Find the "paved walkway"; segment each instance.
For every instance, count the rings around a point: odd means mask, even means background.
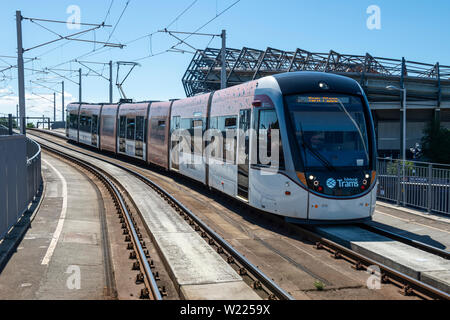
[[[437,248],[449,250],[450,248],[450,217],[440,216],[429,214],[408,208],[404,208],[378,201],[372,224],[388,230],[428,244],[437,247]]]
[[[41,207],[25,236],[16,251],[0,274],[0,299],[104,299],[105,280],[104,259],[100,218],[103,208],[103,203],[96,187],[82,174],[71,166],[44,153],[42,159],[42,171],[46,185],[46,189]]]

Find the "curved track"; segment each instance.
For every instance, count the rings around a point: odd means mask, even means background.
[[[294,300],[289,294],[268,277],[246,258],[235,249],[224,239],[202,221],[190,210],[161,187],[153,181],[139,173],[127,167],[118,164],[114,162],[103,159],[60,145],[62,147],[111,164],[133,175],[141,180],[155,191],[175,209],[191,226],[196,231],[242,276],[245,282],[258,292],[264,292],[263,295],[272,300]],[[136,231],[123,199],[118,189],[104,171],[80,159],[76,158],[43,144],[40,145],[45,149],[57,153],[70,160],[79,163],[93,171],[113,189],[113,192],[116,196],[126,218],[127,224],[133,237],[133,242],[137,251],[141,263],[144,267],[146,278],[149,282],[147,286],[150,289],[157,300],[162,299],[141,245]],[[38,138],[57,144],[42,137]]]
[[[293,229],[304,237],[316,244],[316,249],[324,249],[332,253],[332,256],[337,259],[343,259],[353,264],[354,268],[358,270],[366,270],[372,265],[378,265],[381,270],[381,278],[384,283],[391,283],[401,288],[401,292],[405,295],[416,295],[421,298],[426,299],[440,299],[449,300],[450,296],[443,292],[417,280],[381,264],[375,261],[325,238],[311,231],[296,225],[288,224],[288,228]],[[137,176],[162,195],[170,203],[178,208],[177,212],[186,216],[186,220],[198,231],[202,234],[208,232],[210,236],[204,236],[207,240],[217,247],[217,251],[220,253],[231,248],[225,255],[233,256],[233,248],[226,242],[220,242],[220,236],[199,219],[182,204],[154,182],[142,175],[129,168],[119,165],[114,161],[106,161],[127,171]],[[239,257],[238,253],[239,272],[244,276],[253,266],[250,262],[246,263],[243,256]],[[271,286],[276,289],[277,285],[265,277],[264,281],[257,280],[253,280],[253,286],[259,288],[261,285],[267,288]],[[48,132],[43,132],[60,138],[65,138],[60,135]],[[434,247],[428,249],[437,255],[438,249],[433,251]],[[424,248],[429,246],[420,243],[416,245]],[[105,159],[93,156],[95,158],[105,161]],[[280,220],[281,225],[286,223]],[[71,149],[74,151],[79,152],[79,150]],[[273,219],[277,220],[277,216]],[[275,298],[273,295],[269,297]],[[70,149],[65,146],[61,146]]]
[[[76,164],[84,168],[92,173],[100,179],[109,191],[113,198],[116,207],[119,211],[119,218],[124,218],[127,228],[125,234],[131,234],[130,240],[133,244],[133,247],[137,254],[136,255],[140,266],[145,276],[143,279],[146,287],[141,293],[141,298],[151,298],[154,300],[162,300],[162,296],[159,289],[149,263],[137,230],[131,214],[128,209],[123,196],[112,180],[108,176],[108,175],[101,170],[84,161],[71,156],[47,145],[41,144],[41,147],[45,150],[55,154]]]

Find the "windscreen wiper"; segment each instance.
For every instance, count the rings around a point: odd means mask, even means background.
[[[336,169],[323,155],[313,148],[305,141],[303,127],[302,129],[302,125],[300,122],[300,128],[302,143],[303,147],[306,147],[318,160],[322,162],[325,167],[331,171],[336,171]],[[305,163],[306,161],[306,153],[305,155]]]
[[[364,148],[366,158],[369,163],[369,156],[367,147],[361,131],[359,127],[354,119],[347,110],[338,97],[338,100],[340,107],[348,117],[351,121],[354,126],[357,130],[362,143]]]
[[[302,133],[303,146],[308,148],[309,151],[318,159],[323,163],[325,167],[331,171],[336,171],[336,168],[319,152],[310,146],[303,138],[303,134]]]

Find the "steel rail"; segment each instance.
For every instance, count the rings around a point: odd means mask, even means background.
[[[421,250],[441,257],[448,260],[450,259],[450,252],[425,243],[410,238],[387,230],[377,226],[366,224],[360,224],[359,227],[371,232],[382,235],[395,240],[406,244]]]
[[[148,185],[160,193],[172,203],[172,207],[177,207],[186,214],[218,244],[222,249],[226,251],[240,264],[250,273],[254,275],[256,279],[279,299],[282,300],[295,300],[292,296],[284,290],[235,249],[224,239],[202,221],[190,210],[163,188],[143,175],[127,167],[108,160],[73,149],[59,144],[42,137],[38,137],[42,139],[58,145],[62,147],[105,162],[115,166],[135,176]],[[63,136],[48,132],[49,134],[61,138]],[[43,131],[35,130],[41,132]],[[42,132],[46,134],[47,132]]]
[[[362,270],[364,269],[368,271],[370,266],[378,266],[381,271],[379,275],[382,282],[387,283],[389,282],[401,287],[401,294],[408,295],[414,294],[424,299],[450,300],[450,295],[443,291],[433,287],[425,283],[372,259],[362,254],[356,252],[335,242],[325,238],[310,230],[304,228],[298,225],[291,224],[291,227],[300,233],[315,244],[317,249],[324,249],[330,252],[335,259],[343,259],[354,264],[354,268],[357,270]]]
[[[353,264],[355,269],[359,270],[364,269],[368,270],[369,266],[379,266],[381,271],[380,277],[383,282],[389,282],[401,288],[404,295],[409,295],[414,294],[424,299],[431,299],[450,300],[450,295],[440,290],[378,262],[319,235],[298,225],[292,224],[288,225],[311,241],[316,244],[316,248],[320,249],[324,249],[332,253],[333,257],[343,259]],[[61,145],[45,138],[40,138],[56,144],[62,147],[112,164],[138,176],[142,177],[142,181],[150,180],[138,173],[126,167],[105,159]],[[36,131],[54,136],[59,138],[66,139],[64,135],[56,133],[37,130]],[[175,199],[174,203],[179,203],[181,208],[185,207],[180,202]],[[152,182],[150,184],[158,185]],[[171,195],[168,196],[173,199]]]
[[[131,240],[133,241],[134,247],[137,251],[140,260],[142,264],[145,275],[144,281],[146,282],[146,286],[150,289],[155,300],[162,300],[162,296],[159,290],[158,286],[151,270],[150,264],[148,262],[147,257],[142,246],[138,235],[130,214],[123,198],[120,192],[111,179],[108,178],[108,174],[101,169],[83,160],[74,157],[47,145],[41,144],[42,148],[48,151],[56,154],[71,161],[76,163],[92,172],[104,182],[106,187],[110,190],[112,195],[117,199],[120,209],[124,214],[126,218],[125,220],[129,229],[132,234]]]

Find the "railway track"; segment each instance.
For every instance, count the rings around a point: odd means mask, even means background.
[[[325,250],[331,253],[332,257],[336,259],[343,259],[351,263],[354,269],[359,270],[371,271],[372,275],[376,272],[371,268],[377,265],[380,269],[380,274],[378,274],[382,283],[390,283],[400,288],[400,293],[406,296],[411,295],[415,295],[426,300],[450,300],[450,295],[442,291],[416,279],[365,256],[339,244],[326,238],[321,236],[314,232],[298,225],[292,225],[292,228],[301,234],[306,238],[315,243],[316,250]]]
[[[129,207],[125,201],[124,197],[115,183],[107,174],[100,169],[84,161],[62,152],[47,145],[41,144],[41,147],[45,150],[71,162],[74,163],[95,175],[104,185],[108,190],[113,200],[118,213],[118,217],[122,223],[125,237],[125,241],[129,243],[128,247],[132,250],[130,255],[136,258],[138,262],[133,265],[133,269],[141,270],[141,274],[138,276],[145,284],[145,288],[141,292],[141,298],[156,300],[162,300],[163,289],[159,288],[157,284],[148,260],[149,256],[145,248],[145,244],[142,240],[142,235],[136,225],[136,223],[131,212],[129,212]]]
[[[244,281],[256,291],[261,297],[271,300],[293,300],[290,294],[277,285],[273,280],[268,277],[246,258],[235,249],[224,239],[202,221],[195,214],[156,183],[143,175],[129,168],[107,160],[60,145],[48,139],[38,136],[39,138],[73,151],[75,151],[98,160],[104,161],[121,169],[129,173],[138,178],[151,188],[165,200],[212,248],[228,262],[231,267],[242,277]],[[158,288],[140,241],[141,238],[136,230],[131,214],[129,213],[123,197],[118,189],[112,181],[115,180],[102,170],[83,160],[74,157],[47,145],[41,143],[42,148],[79,164],[91,171],[107,184],[115,198],[116,205],[120,206],[128,228],[132,243],[136,251],[136,255],[139,260],[139,265],[143,267],[147,291],[141,292],[141,296],[148,298],[150,294],[157,300],[162,300],[162,293]]]
[[[338,259],[342,259],[350,263],[357,270],[366,270],[375,265],[379,266],[381,271],[380,276],[382,283],[390,283],[400,288],[400,292],[405,295],[415,295],[423,299],[435,299],[450,300],[450,296],[446,293],[430,286],[369,258],[364,256],[319,235],[311,230],[302,227],[298,225],[290,224],[283,221],[277,217],[274,217],[278,222],[286,224],[287,229],[293,230],[300,235],[315,244],[316,249],[325,250],[331,253],[333,258]],[[162,191],[163,189],[149,179],[131,169],[110,161],[109,163],[122,168],[127,171],[134,174],[158,192],[172,205],[177,207],[176,211],[185,216],[185,218],[203,237],[210,228],[203,223],[194,215],[189,214],[190,211],[170,195]],[[230,256],[230,252],[225,252],[228,246],[219,244],[215,237],[221,238],[211,229],[212,233],[204,238],[214,246],[220,254],[224,252],[225,257]],[[255,287],[265,286],[264,282],[247,279],[246,282]],[[243,262],[236,269],[243,275],[247,274],[247,268]],[[45,133],[61,138],[58,134],[49,133]],[[104,159],[93,156],[95,158],[105,161]],[[275,297],[269,294],[270,299]],[[53,143],[53,141],[40,137]],[[72,148],[60,145],[63,147],[70,149]],[[71,149],[74,151],[79,152],[78,150]],[[429,247],[425,245],[421,248]],[[420,242],[417,246],[421,246]],[[433,250],[434,248],[428,249]],[[90,154],[85,154],[91,156]]]

